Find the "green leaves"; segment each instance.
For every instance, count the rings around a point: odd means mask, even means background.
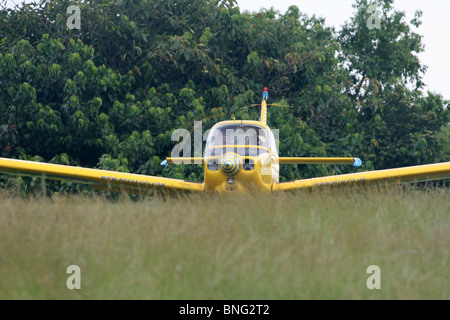
[[[426,69],[420,62],[417,56],[425,49],[421,43],[421,36],[411,31],[410,25],[404,21],[404,12],[395,11],[392,0],[379,0],[371,2],[381,11],[380,22],[380,29],[370,29],[367,25],[369,3],[365,0],[357,0],[355,6],[357,11],[350,21],[345,25],[340,33],[342,44],[341,60],[349,65],[355,75],[354,84],[365,78],[376,79],[383,87],[397,82],[397,78],[412,83],[418,88],[423,87],[422,76]],[[419,16],[414,20],[414,24],[419,24]],[[361,92],[358,88],[357,95]]]
[[[204,177],[201,166],[170,166],[163,170],[158,163],[170,154],[175,143],[171,139],[172,130],[182,128],[192,131],[195,121],[202,121],[203,132],[222,119],[259,119],[259,109],[247,107],[260,102],[262,87],[268,87],[271,102],[294,107],[288,108],[268,106],[268,125],[280,131],[280,155],[285,156],[358,156],[364,161],[364,169],[384,168],[448,160],[448,129],[440,131],[450,121],[448,103],[439,95],[420,92],[424,67],[416,56],[424,50],[420,36],[410,28],[420,24],[420,12],[408,23],[401,12],[396,11],[391,0],[378,0],[374,2],[380,12],[380,29],[369,29],[367,25],[369,1],[356,0],[354,17],[338,33],[328,27],[323,19],[308,16],[292,5],[284,15],[272,9],[253,13],[241,12],[234,1],[185,0],[179,1],[121,1],[102,0],[79,3],[82,14],[82,29],[78,32],[67,30],[65,13],[67,1],[56,0],[15,10],[0,10],[0,156],[28,159],[38,156],[46,161],[114,170],[200,180]],[[287,180],[354,171],[350,166],[286,166],[281,169],[282,180]],[[404,85],[405,81],[413,84],[413,88]]]

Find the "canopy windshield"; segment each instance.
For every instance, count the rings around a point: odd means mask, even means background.
[[[225,153],[234,152],[242,156],[256,156],[262,153],[270,152],[270,140],[267,133],[267,130],[261,126],[250,124],[235,123],[229,124],[218,125],[212,128],[207,139],[205,156],[219,156]]]

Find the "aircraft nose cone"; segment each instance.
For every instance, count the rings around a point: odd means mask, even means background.
[[[241,167],[241,162],[242,164],[240,157],[236,154],[232,153],[228,153],[223,156],[220,167],[221,171],[226,175],[232,176],[238,173]]]

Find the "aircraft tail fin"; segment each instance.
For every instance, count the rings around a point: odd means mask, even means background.
[[[261,109],[261,117],[260,121],[265,124],[267,123],[267,106],[268,94],[267,87],[264,87],[262,96]]]

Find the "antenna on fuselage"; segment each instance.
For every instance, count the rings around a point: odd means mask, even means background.
[[[267,106],[268,94],[267,87],[264,87],[262,95],[261,110],[261,119],[260,121],[264,124],[266,124],[267,120]]]

